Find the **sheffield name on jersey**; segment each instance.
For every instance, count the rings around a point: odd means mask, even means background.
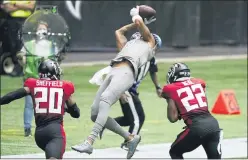
[[[34,103],[34,111],[36,126],[38,127],[46,124],[52,122],[58,122],[62,124],[63,123],[64,107],[66,101],[74,92],[74,86],[71,82],[59,80],[45,80],[29,78],[25,81],[24,86],[29,88],[31,93],[32,98]]]

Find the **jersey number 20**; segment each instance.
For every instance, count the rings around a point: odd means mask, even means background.
[[[61,114],[61,109],[63,98],[63,89],[61,88],[49,88],[49,94],[48,92],[48,88],[38,87],[36,88],[34,88],[34,95],[39,92],[41,93],[41,97],[37,98],[35,98],[35,105],[36,103],[35,112],[38,113],[50,113]],[[49,108],[40,108],[40,103],[43,102],[45,103],[48,102]],[[57,103],[55,103],[55,98],[57,93]]]
[[[205,93],[201,85],[202,84],[195,84],[193,85],[179,89],[178,91],[177,89],[178,96],[180,97],[182,93],[186,93],[187,95],[187,96],[181,99],[181,101],[187,111],[188,112],[194,109],[201,107],[207,107],[207,103],[205,102],[203,102],[202,98],[207,96],[205,94]],[[188,102],[191,100],[192,100],[195,99],[197,100],[198,104],[194,104],[192,105]],[[196,89],[199,89],[200,91],[200,93],[194,93]]]

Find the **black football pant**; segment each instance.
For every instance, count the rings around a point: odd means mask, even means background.
[[[66,138],[63,126],[61,124],[57,123],[50,123],[50,124],[36,128],[35,135],[35,140],[38,147],[42,149],[45,153],[46,159],[52,158],[61,159],[63,158],[63,153],[64,155],[66,144]]]
[[[135,95],[128,92],[129,96],[130,98],[131,96],[131,102],[122,104],[121,100],[119,100],[122,109],[123,115],[123,116],[115,118],[116,122],[121,126],[129,126],[129,133],[134,134],[139,134],[141,128],[142,128],[145,118],[145,116],[143,108],[140,100],[138,96],[139,95]]]
[[[177,136],[177,138],[173,143],[169,152],[172,159],[183,159],[183,154],[187,152],[191,152],[192,151],[201,145],[202,145],[207,155],[208,159],[221,159],[221,148],[222,130],[218,128],[215,129],[207,126],[209,124],[202,124],[201,126],[199,125],[187,128]]]

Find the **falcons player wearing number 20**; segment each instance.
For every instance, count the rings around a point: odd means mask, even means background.
[[[208,105],[207,98],[205,92],[206,87],[206,83],[201,79],[194,78],[190,77],[190,70],[186,64],[182,63],[175,63],[169,70],[167,77],[167,85],[164,86],[162,93],[162,97],[166,99],[168,104],[167,113],[167,117],[170,122],[173,123],[182,118],[186,125],[185,130],[179,134],[174,142],[171,147],[169,152],[172,159],[183,159],[183,154],[191,151],[202,145],[209,159],[221,159],[221,145],[220,143],[223,136],[223,132],[219,127],[218,121],[211,115],[208,109]]]
[[[36,79],[30,78],[25,81],[24,87],[19,89],[4,96],[0,100],[1,105],[10,103],[12,101],[26,96],[31,94],[34,104],[34,111],[36,127],[35,134],[35,140],[38,147],[42,149],[45,153],[46,159],[62,159],[64,152],[65,152],[66,138],[63,126],[63,116],[65,111],[69,113],[73,118],[79,118],[81,112],[72,98],[72,94],[74,93],[74,86],[71,82],[60,80],[61,70],[58,64],[53,61],[48,59],[42,62],[39,66],[38,70],[40,79]]]

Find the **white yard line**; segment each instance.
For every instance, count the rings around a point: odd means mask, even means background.
[[[212,56],[202,56],[188,57],[170,58],[157,58],[157,62],[162,62],[160,63],[169,62],[171,63],[176,62],[180,62],[197,61],[208,61],[219,60],[236,59],[247,59],[247,54],[244,54],[240,55],[230,55]],[[97,61],[85,62],[81,62],[63,63],[60,65],[63,67],[82,66],[86,66],[101,65],[106,65],[110,64],[110,60],[108,61]]]
[[[231,158],[246,157],[247,155],[247,138],[235,138],[233,139],[227,139],[223,140],[222,147],[222,158]],[[169,153],[169,151],[171,143],[166,143],[164,144],[158,144],[144,145],[140,145],[137,149],[140,151],[137,151],[133,157],[134,158],[170,158]],[[72,151],[68,151],[64,154],[64,158],[118,158],[126,158],[127,151],[126,153],[126,151],[119,148],[107,148],[105,149],[95,149],[91,155],[83,154],[76,152]],[[184,154],[185,159],[186,158],[206,158],[206,155],[203,148],[202,147],[198,147],[197,149],[189,153]],[[1,156],[1,158],[14,158],[12,159],[21,158],[44,158],[44,153],[39,153],[41,154],[33,154],[17,155]]]

